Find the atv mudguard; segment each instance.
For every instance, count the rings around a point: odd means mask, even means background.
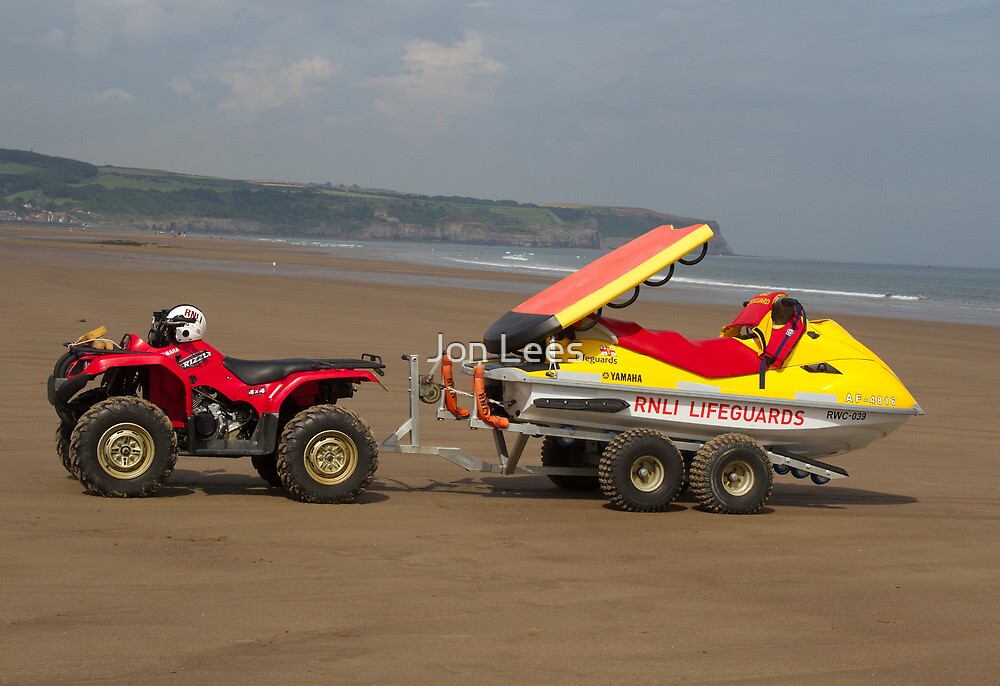
[[[143,385],[148,399],[162,409],[167,414],[175,428],[185,427],[191,405],[191,392],[184,379],[172,368],[175,364],[158,353],[128,350],[108,351],[73,346],[56,364],[54,371],[48,381],[48,392],[49,400],[61,418],[66,419],[68,402],[91,381],[108,372],[119,369],[144,370]],[[74,370],[80,363],[84,365],[82,369]]]

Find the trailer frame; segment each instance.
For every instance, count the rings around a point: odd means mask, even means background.
[[[598,467],[555,467],[540,465],[522,465],[521,460],[529,438],[551,436],[566,440],[590,440],[608,443],[617,434],[584,430],[573,427],[555,427],[523,422],[512,422],[504,429],[495,428],[480,419],[477,415],[476,403],[472,403],[468,419],[457,419],[445,406],[445,392],[434,380],[441,366],[441,359],[436,361],[427,375],[420,375],[420,357],[415,354],[405,354],[400,358],[408,363],[409,417],[379,445],[380,452],[439,456],[469,472],[495,473],[507,476],[518,474],[584,476],[598,477]],[[494,441],[497,462],[486,461],[461,448],[455,447],[425,445],[421,443],[420,420],[420,404],[437,403],[435,415],[438,420],[467,421],[470,428],[490,430]],[[799,479],[810,475],[816,483],[824,483],[829,480],[848,477],[846,470],[811,458],[765,450],[768,458],[778,474],[792,471]],[[695,452],[702,446],[701,442],[669,438],[681,452]],[[505,432],[516,434],[513,446],[508,447]]]

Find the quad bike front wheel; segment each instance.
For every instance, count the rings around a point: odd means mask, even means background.
[[[597,443],[592,441],[576,440],[567,445],[563,443],[555,436],[546,436],[543,441],[541,449],[541,464],[546,467],[593,468],[593,461],[586,460],[586,455],[592,451],[596,458],[600,450]],[[600,489],[599,480],[596,475],[592,476],[555,474],[547,474],[550,481],[559,488],[577,491],[591,491]]]
[[[262,479],[270,486],[276,488],[282,488],[284,487],[277,469],[277,458],[276,454],[268,454],[266,455],[258,455],[252,456],[251,461],[252,465]]]
[[[73,431],[80,416],[98,402],[107,398],[107,394],[103,388],[92,388],[74,397],[67,405],[67,413],[72,421],[61,420],[55,434],[56,450],[62,464],[68,473],[74,478],[78,478],[74,471],[70,451],[70,442]]]
[[[704,444],[696,454],[689,473],[692,492],[702,507],[713,512],[727,514],[753,514],[762,509],[770,496],[773,483],[773,472],[767,454],[758,442],[746,434],[731,433],[718,436]]]
[[[111,497],[145,497],[157,491],[173,470],[177,456],[176,436],[169,419],[157,406],[145,400],[130,396],[119,396],[98,402],[81,416],[72,432],[69,447],[73,470],[83,485],[89,492]]]
[[[377,468],[377,445],[366,424],[354,413],[333,405],[318,405],[300,412],[286,426],[282,434],[277,455],[277,471],[290,496],[304,502],[327,503],[344,503],[354,501],[371,481]]]
[[[601,457],[599,467],[599,478],[601,489],[614,507],[633,512],[658,512],[666,509],[679,493],[684,479],[684,463],[680,452],[666,436],[647,428],[638,428],[619,434],[606,448]]]

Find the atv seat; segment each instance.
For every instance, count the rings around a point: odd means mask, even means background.
[[[330,369],[363,369],[380,370],[384,365],[379,362],[371,360],[343,359],[326,359],[322,360],[301,358],[266,360],[245,360],[228,357],[223,359],[222,364],[246,385],[260,385],[283,379],[293,373],[325,370]]]
[[[623,347],[707,378],[718,378],[758,374],[760,367],[760,357],[753,350],[735,338],[717,338],[691,341],[675,331],[656,331],[648,330],[633,322],[602,317],[600,323],[617,338],[617,343]]]

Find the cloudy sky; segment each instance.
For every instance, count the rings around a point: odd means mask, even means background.
[[[571,202],[639,207],[717,220],[738,253],[881,262],[997,266],[1000,244],[1000,7],[996,0],[665,0],[661,1],[505,0],[0,0],[0,145],[93,162],[229,177],[358,184],[426,194],[461,195],[526,202]]]

